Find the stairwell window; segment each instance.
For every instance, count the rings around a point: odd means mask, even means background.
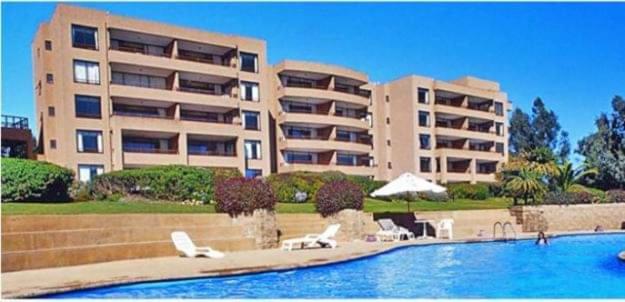
[[[420,157],[420,172],[425,173],[430,173],[432,169],[431,168],[431,158],[427,157]]]
[[[496,134],[499,136],[503,136],[503,123],[497,122],[495,125]]]
[[[260,123],[259,118],[260,120],[259,114],[258,112],[248,111],[243,111],[243,125],[244,129],[249,130],[260,130]]]
[[[98,85],[100,84],[100,80],[99,63],[95,62],[84,61],[78,60],[74,60],[73,64],[74,74],[74,82],[79,83],[91,84]]]
[[[78,164],[78,173],[79,181],[83,182],[87,182],[91,181],[94,177],[98,175],[103,174],[104,170],[104,166],[102,165]]]
[[[81,153],[103,153],[102,140],[102,131],[77,130],[77,151]]]
[[[429,104],[429,90],[427,89],[422,88],[418,88],[418,103],[425,104]]]
[[[431,149],[430,140],[430,135],[426,134],[420,134],[419,136],[420,148],[426,150],[427,150]]]
[[[420,111],[418,113],[418,120],[419,126],[424,127],[428,127],[430,126],[430,122],[429,113],[430,112]]]
[[[100,97],[94,96],[79,95],[75,95],[75,116],[83,118],[97,118],[97,119],[101,118],[101,112]]]
[[[98,36],[98,32],[97,28],[90,27],[77,25],[72,25],[72,46],[76,48],[80,48],[96,50],[98,49],[98,42],[97,44]]]
[[[256,140],[245,140],[244,144],[245,148],[245,151],[246,159],[261,159],[261,142]]]
[[[259,100],[259,87],[258,83],[248,82],[241,82],[240,88],[241,92],[241,98],[242,100],[258,102]]]
[[[256,54],[240,52],[240,60],[241,70],[244,71],[257,73],[258,71],[258,57]]]
[[[495,110],[496,115],[499,116],[503,116],[503,103],[499,102],[495,102],[494,104]]]

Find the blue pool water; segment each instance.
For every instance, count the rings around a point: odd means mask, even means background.
[[[100,288],[71,292],[50,296],[54,298],[625,298],[625,262],[618,260],[617,253],[625,249],[625,234],[606,234],[604,235],[568,236],[552,239],[549,246],[536,246],[532,240],[509,242],[434,245],[404,248],[380,255],[338,264],[278,272],[272,272],[239,276],[135,284]]]

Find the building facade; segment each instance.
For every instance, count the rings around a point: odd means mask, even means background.
[[[85,181],[102,172],[146,166],[171,164],[236,168],[249,177],[295,171],[336,171],[386,180],[405,172],[412,172],[439,182],[495,180],[493,172],[507,157],[506,110],[509,106],[505,93],[499,91],[498,83],[468,77],[449,83],[413,76],[384,84],[372,84],[364,73],[342,67],[317,63],[286,60],[273,66],[267,64],[266,45],[263,40],[210,33],[111,15],[104,12],[59,4],[50,21],[40,26],[32,43],[39,158],[76,170],[78,179]],[[423,134],[429,136],[429,149],[425,147]],[[421,102],[424,94],[429,102]],[[427,112],[426,123],[421,120]]]

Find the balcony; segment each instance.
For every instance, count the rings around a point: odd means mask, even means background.
[[[168,107],[163,107],[147,106],[135,105],[127,103],[121,103],[114,100],[113,105],[113,115],[118,116],[134,117],[143,118],[168,119],[174,119],[175,104]],[[132,102],[135,100],[125,101],[128,102]]]
[[[113,50],[131,53],[154,56],[159,57],[163,57],[167,58],[171,57],[171,53],[167,53],[164,47],[160,46],[146,44],[115,39],[111,39],[110,49]]]
[[[23,129],[29,129],[28,118],[24,117],[8,115],[2,115],[1,118],[2,118],[1,125],[2,128]]]

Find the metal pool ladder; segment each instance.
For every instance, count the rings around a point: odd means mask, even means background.
[[[497,230],[497,226],[499,226],[501,230],[502,234],[502,238],[504,241],[511,240],[516,240],[517,238],[517,234],[511,222],[507,221],[504,223],[500,222],[502,221],[497,221],[493,226],[493,239],[496,239]],[[512,233],[513,237],[508,237],[507,229],[506,226]]]

